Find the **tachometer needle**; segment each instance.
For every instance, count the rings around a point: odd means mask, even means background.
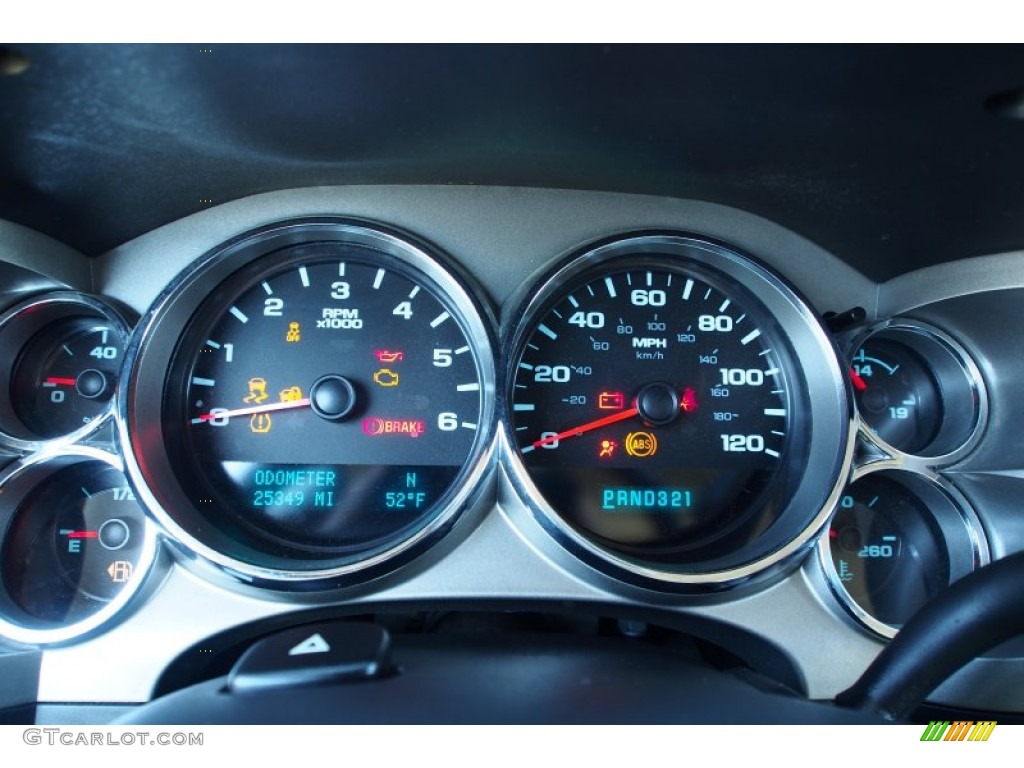
[[[628,409],[581,425],[544,438],[533,443],[532,448],[539,448],[566,438],[581,435],[585,433],[638,415],[640,410],[635,405]]]
[[[274,411],[307,407],[311,404],[308,398],[230,410],[206,413],[190,421],[193,424],[199,424],[219,418],[228,418]]]
[[[76,379],[72,378],[54,377],[47,377],[44,381],[44,383],[53,385],[74,386],[76,385]]]

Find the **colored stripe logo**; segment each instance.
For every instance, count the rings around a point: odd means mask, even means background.
[[[937,721],[930,721],[920,739],[922,741],[987,741],[998,722],[994,721]]]

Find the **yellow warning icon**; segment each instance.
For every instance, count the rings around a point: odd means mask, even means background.
[[[279,392],[280,402],[292,402],[302,400],[303,395],[299,386],[291,386]]]
[[[272,426],[271,416],[267,413],[258,413],[252,415],[250,419],[250,428],[253,433],[264,434],[269,432]]]
[[[300,324],[297,322],[290,322],[288,330],[286,333],[286,343],[295,343],[301,341],[301,335]]]
[[[379,386],[387,388],[398,386],[399,382],[399,375],[391,370],[386,368],[382,368],[373,374],[373,381]]]
[[[628,454],[635,457],[649,457],[656,453],[658,445],[655,435],[653,433],[642,431],[628,433],[625,439],[625,448]]]
[[[253,377],[248,382],[249,395],[243,398],[243,402],[250,403],[260,404],[269,397],[266,391],[267,384],[264,378],[258,377]]]

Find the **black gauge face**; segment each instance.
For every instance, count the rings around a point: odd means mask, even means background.
[[[852,358],[851,373],[856,401],[863,420],[880,438],[893,447],[909,453],[919,452],[931,445],[938,433],[943,421],[943,403],[938,384],[930,368],[923,358],[910,348],[897,342],[881,339],[871,339],[860,347]]]
[[[4,588],[11,600],[35,622],[46,624],[65,624],[83,620],[100,610],[137,579],[140,557],[145,547],[145,518],[122,473],[102,462],[86,461],[58,470],[33,488],[21,503],[11,519],[2,550],[2,572]]]
[[[899,627],[928,600],[949,584],[951,579],[950,561],[945,539],[928,506],[910,490],[894,480],[878,475],[870,475],[855,482],[843,497],[829,531],[829,546],[835,577],[854,603],[869,616],[890,627]]]
[[[481,424],[482,382],[476,350],[455,308],[426,277],[397,261],[357,246],[331,243],[296,247],[250,264],[217,287],[197,311],[180,341],[165,392],[164,427],[174,472],[193,506],[232,540],[269,554],[323,564],[361,557],[399,541],[433,518],[466,466]],[[253,556],[231,552],[242,560]]]
[[[13,368],[10,389],[15,415],[30,432],[39,438],[48,439],[71,433],[88,424],[105,410],[114,390],[122,356],[123,348],[119,333],[111,323],[96,318],[72,317],[55,322],[29,340]]]
[[[523,337],[510,394],[514,437],[529,477],[554,511],[574,528],[602,546],[642,560],[676,565],[709,560],[737,549],[773,523],[780,510],[787,483],[786,467],[799,468],[807,424],[803,410],[794,408],[792,354],[779,328],[764,306],[745,289],[716,271],[677,260],[649,258],[607,264],[566,285],[537,315]]]

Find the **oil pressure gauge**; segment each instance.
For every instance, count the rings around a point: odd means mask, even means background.
[[[111,414],[113,396],[117,386],[127,332],[125,321],[113,307],[91,297],[69,292],[57,292],[29,300],[8,311],[0,320],[0,440],[16,450],[29,451],[55,440],[73,441],[93,430]]]

